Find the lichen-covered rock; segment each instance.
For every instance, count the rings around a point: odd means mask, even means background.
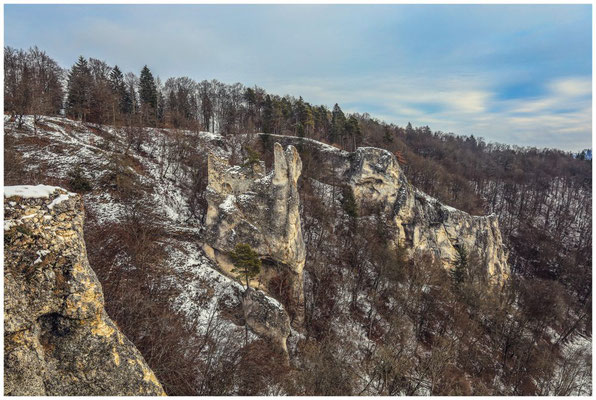
[[[242,166],[230,166],[227,160],[213,155],[209,155],[207,196],[208,206],[205,239],[208,245],[219,252],[228,253],[234,250],[235,245],[239,243],[247,243],[262,257],[273,262],[275,267],[270,268],[266,264],[264,269],[272,269],[263,273],[258,279],[264,280],[278,273],[273,269],[280,268],[287,272],[291,282],[291,292],[292,304],[296,304],[293,324],[300,326],[303,316],[303,286],[302,275],[305,259],[305,247],[302,234],[299,210],[300,203],[297,185],[302,166],[300,157],[295,147],[289,146],[285,151],[277,142],[274,147],[274,169],[266,175],[264,163],[254,163]],[[217,259],[220,264],[226,263]]]
[[[266,136],[286,145],[293,145],[301,149],[307,149],[321,166],[317,173],[317,179],[329,185],[348,184],[351,188],[358,205],[362,207],[378,207],[393,219],[394,243],[402,246],[411,253],[420,251],[432,253],[447,268],[452,268],[457,256],[456,246],[462,246],[485,267],[487,276],[495,283],[501,283],[509,277],[506,253],[496,215],[474,216],[445,205],[412,186],[408,181],[395,156],[386,150],[372,147],[360,147],[352,154],[312,140],[290,136],[268,135]]]
[[[4,379],[5,395],[164,395],[163,389],[137,349],[119,330],[106,314],[101,287],[87,260],[83,231],[83,208],[80,196],[56,187],[40,185],[5,187],[4,256]]]
[[[290,321],[288,315],[280,304],[267,298],[263,292],[250,288],[243,293],[243,303],[242,303],[245,321],[252,331],[260,336],[269,340],[287,356],[287,339],[291,332],[290,325]]]

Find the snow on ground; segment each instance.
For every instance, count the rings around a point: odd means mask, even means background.
[[[241,297],[244,290],[241,284],[217,271],[212,261],[205,256],[199,244],[195,242],[179,242],[168,245],[169,263],[177,272],[174,276],[174,283],[181,291],[174,303],[174,308],[185,314],[187,318],[187,322],[195,326],[199,335],[204,335],[212,322],[213,315],[218,316],[228,310],[240,309],[241,305]],[[238,326],[228,319],[219,317],[218,321],[221,329],[229,334],[244,335],[245,331],[243,326]],[[249,342],[259,338],[249,331]]]
[[[592,377],[590,360],[592,359],[592,338],[578,335],[564,345],[561,351],[563,357],[558,362],[551,380],[548,395],[561,395],[588,396],[592,394]]]
[[[17,196],[23,198],[49,198],[50,194],[54,193],[57,190],[65,190],[61,188],[56,186],[40,185],[18,185],[14,186],[4,186],[4,197],[7,198]],[[73,195],[73,193],[69,193],[68,195],[62,195],[58,198],[65,196],[67,199],[69,195]],[[52,207],[55,202],[52,202]],[[65,200],[63,199],[57,202]],[[53,208],[49,206],[50,209]]]
[[[150,128],[145,130],[146,136],[139,152],[131,145],[127,155],[139,165],[138,169],[129,168],[142,185],[151,189],[144,194],[150,201],[167,231],[174,233],[166,245],[168,256],[166,264],[170,267],[171,275],[164,278],[178,288],[180,294],[172,306],[187,316],[187,322],[195,326],[199,336],[205,334],[213,319],[217,319],[218,329],[226,335],[245,335],[244,326],[236,325],[228,314],[233,310],[241,310],[240,301],[243,288],[238,282],[220,273],[215,265],[204,254],[198,241],[201,230],[200,221],[192,215],[188,205],[186,187],[190,186],[189,175],[177,161],[177,143],[169,137],[171,131]],[[119,223],[128,211],[109,191],[99,189],[101,178],[110,171],[105,170],[116,148],[126,148],[126,132],[106,126],[87,124],[58,117],[43,117],[35,130],[32,116],[24,116],[22,128],[17,129],[16,123],[5,116],[5,129],[15,140],[17,149],[22,157],[27,169],[34,171],[42,165],[48,166],[40,171],[44,176],[66,180],[73,169],[82,164],[85,176],[93,183],[93,191],[83,194],[85,208],[96,224]],[[18,186],[5,188],[5,197],[16,195],[23,197],[47,197],[58,187],[40,185],[36,186]],[[206,150],[222,157],[230,156],[220,134],[199,131],[198,136]],[[175,134],[188,137],[197,137],[197,132],[178,130]],[[50,208],[67,198],[71,194],[59,196],[50,204]],[[5,230],[13,226],[19,221],[5,221]],[[274,298],[266,297],[275,307],[282,307]],[[256,340],[257,336],[249,331],[249,341]],[[236,199],[232,198],[223,206],[232,205]]]
[[[69,193],[67,194],[61,194],[52,201],[47,207],[51,210],[53,209],[53,207],[68,199],[71,196],[76,194],[73,193]]]
[[[309,138],[292,136],[286,135],[270,134],[264,133],[257,133],[257,135],[266,136],[273,138],[279,137],[280,138],[291,138],[301,140],[306,143],[310,143],[315,145],[324,152],[334,153],[338,153],[344,155],[350,154],[346,151],[325,143]]]

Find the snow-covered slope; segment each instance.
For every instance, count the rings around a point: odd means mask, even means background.
[[[213,262],[206,257],[201,248],[202,219],[191,211],[188,200],[194,171],[190,170],[183,162],[185,147],[191,144],[200,147],[204,152],[211,151],[222,156],[229,156],[220,136],[209,132],[176,131],[144,128],[142,140],[139,146],[125,129],[82,123],[58,117],[46,117],[35,127],[31,116],[24,117],[24,125],[20,128],[5,115],[5,128],[7,143],[21,155],[19,162],[28,179],[24,184],[52,183],[68,187],[73,171],[80,167],[86,180],[91,182],[92,190],[83,194],[86,213],[92,217],[88,223],[100,225],[122,221],[128,212],[127,207],[120,199],[118,191],[111,190],[115,156],[125,159],[126,172],[147,190],[134,194],[141,196],[151,207],[158,217],[157,221],[168,234],[168,240],[165,246],[167,256],[164,263],[171,275],[160,279],[171,282],[180,294],[171,306],[187,316],[188,324],[196,328],[199,335],[214,327],[213,321],[218,320],[217,327],[222,335],[244,339],[244,326],[226,316],[229,310],[240,308],[240,299],[243,291],[242,286],[233,279],[221,273]],[[279,304],[275,299],[269,298],[272,304]],[[257,338],[251,332],[248,340]]]

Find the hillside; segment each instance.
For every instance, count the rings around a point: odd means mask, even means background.
[[[5,184],[43,184],[61,186],[81,194],[85,207],[85,240],[90,264],[104,289],[107,312],[141,353],[168,394],[205,395],[237,394],[358,395],[435,394],[587,394],[591,392],[591,286],[588,281],[591,255],[584,252],[591,239],[584,230],[591,225],[591,208],[586,202],[592,180],[578,190],[574,183],[585,174],[581,168],[569,179],[561,174],[576,165],[558,162],[559,174],[547,170],[533,182],[525,178],[512,185],[501,169],[463,169],[437,150],[451,142],[413,129],[387,143],[371,133],[363,141],[392,151],[363,146],[350,153],[314,140],[279,135],[253,134],[222,135],[194,130],[122,127],[79,122],[60,117],[23,117],[22,124],[5,115]],[[243,237],[241,226],[253,225],[262,235],[245,234],[263,257],[265,274],[247,294],[223,261],[231,233]],[[433,181],[451,182],[459,178],[489,209],[479,210]],[[294,262],[302,265],[289,270],[299,273],[302,299],[292,300],[293,275],[278,272]],[[509,154],[514,177],[519,157],[504,149],[491,152],[484,162]],[[566,160],[565,155],[527,152],[527,160]],[[224,160],[227,177],[214,178],[214,159]],[[472,146],[459,153],[469,163],[479,163]],[[300,256],[297,230],[285,228],[298,220],[304,255]],[[424,141],[429,161],[418,155]],[[560,239],[558,251],[545,253]],[[500,284],[491,283],[490,276],[498,274]],[[437,196],[448,206],[422,192]],[[487,210],[496,215],[482,218]]]

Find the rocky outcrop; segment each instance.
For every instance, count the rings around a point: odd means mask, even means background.
[[[474,216],[445,205],[415,188],[409,183],[395,156],[386,150],[370,147],[360,147],[352,154],[310,139],[286,136],[260,134],[270,140],[275,140],[286,145],[293,145],[302,151],[308,151],[320,168],[316,171],[318,180],[330,185],[349,185],[360,208],[365,209],[375,208],[383,210],[393,221],[395,244],[403,245],[411,254],[418,252],[429,252],[447,268],[451,268],[457,256],[456,246],[461,246],[478,260],[480,265],[485,267],[487,276],[495,282],[502,282],[508,278],[509,272],[506,253],[496,215]]]
[[[269,298],[268,300],[263,292],[250,288],[243,293],[243,309],[245,321],[252,331],[270,341],[287,356],[287,339],[291,331],[289,318],[282,305]]]
[[[103,294],[99,283],[87,260],[83,231],[83,208],[80,196],[55,187],[40,185],[5,187],[4,256],[4,339],[5,346],[4,379],[5,395],[164,395],[163,389],[137,349],[119,330],[105,312]]]
[[[251,285],[267,288],[267,280],[285,273],[291,283],[291,291],[293,324],[299,327],[303,318],[303,284],[302,275],[305,259],[305,247],[302,235],[299,207],[300,203],[297,186],[297,181],[301,173],[302,165],[300,157],[295,147],[289,146],[284,150],[277,142],[274,147],[274,161],[273,170],[266,174],[263,162],[246,163],[242,166],[230,166],[227,160],[213,155],[209,155],[207,196],[208,206],[205,236],[206,244],[216,251],[207,250],[207,254],[213,253],[222,269],[229,271],[230,267],[222,255],[231,252],[237,243],[248,243],[264,260],[263,273],[253,281]]]
[[[378,206],[394,217],[396,242],[402,245],[411,252],[421,251],[433,254],[447,268],[452,268],[457,256],[456,246],[463,247],[467,252],[475,256],[481,265],[485,267],[487,276],[498,284],[508,278],[509,272],[506,253],[496,215],[482,216],[474,216],[443,204],[409,184],[394,155],[384,149],[365,147],[356,150],[350,157],[350,166],[347,175],[357,202],[361,204]]]

